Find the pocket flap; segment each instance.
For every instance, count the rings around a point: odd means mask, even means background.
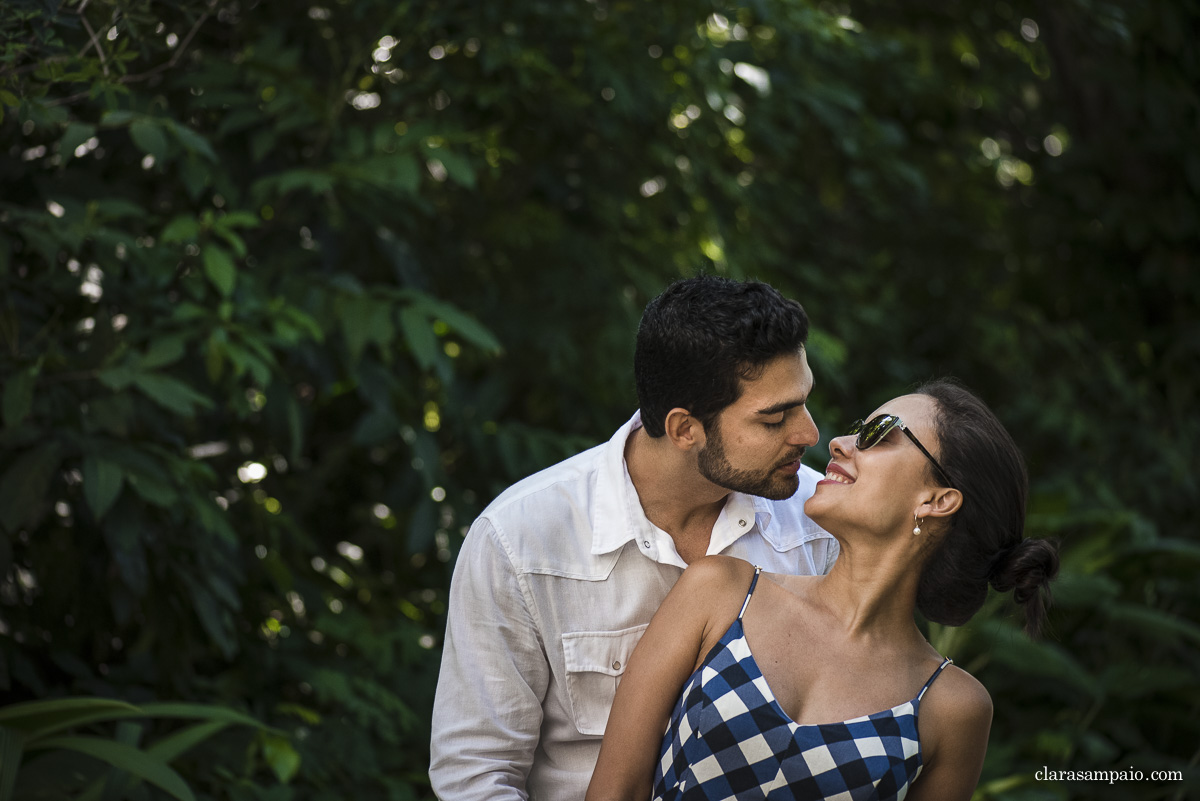
[[[638,626],[616,631],[596,632],[572,632],[562,634],[566,671],[571,672],[593,672],[613,676],[623,675],[627,661],[648,625],[643,624]]]

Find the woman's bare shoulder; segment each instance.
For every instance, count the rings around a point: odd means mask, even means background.
[[[986,732],[991,722],[993,707],[990,695],[982,684],[969,673],[952,664],[946,667],[930,687],[922,700],[920,712],[922,729],[957,732],[978,731]]]
[[[755,570],[754,566],[744,560],[724,555],[707,555],[690,564],[681,576],[679,583],[690,589],[704,590],[711,593],[738,589],[742,593],[746,592]]]

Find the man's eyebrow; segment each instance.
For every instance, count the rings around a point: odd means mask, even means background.
[[[789,400],[780,402],[773,405],[757,411],[756,414],[761,415],[771,415],[783,412],[789,409],[805,405],[807,401],[807,397],[797,400]]]

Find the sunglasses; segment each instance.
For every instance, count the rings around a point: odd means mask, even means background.
[[[857,435],[855,446],[859,450],[866,450],[881,442],[892,429],[899,429],[915,444],[937,469],[946,485],[953,488],[954,484],[950,479],[947,472],[921,443],[918,439],[907,427],[899,417],[889,414],[882,414],[865,423],[861,420],[855,421],[847,432],[848,436]]]

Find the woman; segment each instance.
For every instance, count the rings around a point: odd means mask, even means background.
[[[967,801],[977,783],[987,744],[993,706],[984,686],[933,650],[914,623],[914,607],[932,621],[961,626],[983,605],[989,583],[1025,606],[1027,631],[1035,634],[1044,618],[1048,582],[1058,570],[1057,551],[1046,541],[1022,539],[1027,480],[1020,452],[993,413],[965,388],[940,380],[890,402],[831,444],[828,471],[805,507],[807,514],[837,538],[842,552],[828,576],[798,577],[763,573],[743,561],[709,556],[689,567],[664,602],[632,656],[613,706],[587,801],[611,799],[890,799]]]

